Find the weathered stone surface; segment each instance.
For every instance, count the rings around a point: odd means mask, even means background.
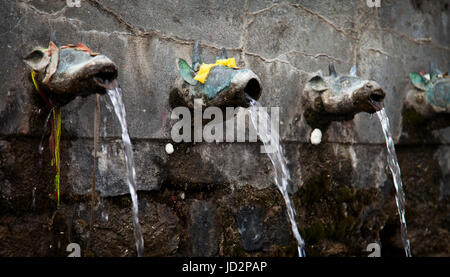
[[[218,240],[217,227],[218,222],[216,222],[216,210],[213,204],[209,202],[203,201],[194,201],[190,206],[190,228],[191,246],[192,256],[214,256],[218,254]]]
[[[267,179],[267,174],[274,175],[273,170],[269,158],[264,155],[258,155],[260,149],[260,145],[254,144],[255,145],[241,144],[236,145],[226,144],[202,144],[189,147],[178,143],[175,147],[175,153],[169,157],[169,178],[172,183],[185,184],[192,188],[201,188],[201,185],[210,185],[221,188],[229,186],[240,186],[249,185],[258,189],[262,189],[274,184],[273,178]],[[214,155],[219,151],[223,153],[222,155]],[[192,174],[195,170],[196,174]]]
[[[134,256],[136,255],[132,221],[131,202],[127,197],[119,197],[110,199],[102,200],[94,205],[94,220],[93,231],[90,240],[90,250],[94,256]],[[179,249],[180,239],[179,219],[169,206],[165,204],[157,203],[146,197],[142,197],[139,203],[140,221],[144,237],[145,249],[144,255],[149,256],[174,256]],[[83,250],[86,249],[88,239],[90,216],[90,204],[80,203],[70,207],[66,207],[67,211],[69,224],[72,230],[72,239],[82,245]],[[160,249],[159,245],[166,245]]]
[[[123,146],[121,140],[114,139],[106,141],[100,143],[97,151],[97,175],[96,190],[103,196],[115,196],[129,193],[129,189],[126,181],[126,172]],[[133,146],[137,178],[136,180],[137,190],[147,191],[159,189],[161,185],[167,178],[168,170],[167,165],[167,155],[164,150],[164,143],[135,143]],[[69,151],[70,155],[67,159],[70,164],[67,174],[67,183],[72,185],[74,193],[80,195],[88,194],[91,190],[92,182],[93,150],[93,146],[84,139],[72,141]],[[151,157],[147,155],[150,152],[154,154]]]

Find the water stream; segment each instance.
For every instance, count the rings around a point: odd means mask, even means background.
[[[43,129],[44,131],[41,137],[41,139],[39,145],[38,151],[41,156],[44,149],[43,144],[44,138],[46,134],[47,127],[51,116],[53,112],[53,107],[49,112],[46,118]]]
[[[390,131],[389,118],[388,118],[384,108],[376,113],[378,117],[381,124],[386,142],[387,150],[388,153],[387,160],[390,170],[393,176],[393,179],[396,192],[396,196],[395,197],[399,215],[400,219],[401,233],[401,237],[402,241],[405,251],[406,257],[411,257],[410,243],[408,238],[407,231],[407,226],[405,216],[405,194],[403,188],[400,169],[395,151],[394,142]]]
[[[274,167],[275,177],[275,182],[284,199],[287,209],[287,211],[291,225],[292,231],[298,244],[298,253],[299,257],[305,257],[305,245],[304,241],[299,233],[295,217],[295,208],[289,197],[288,190],[288,181],[290,177],[285,158],[283,154],[281,145],[279,143],[279,137],[277,132],[271,128],[272,126],[270,115],[264,110],[259,102],[247,96],[249,100],[250,106],[248,109],[251,121],[260,139],[263,143],[267,150],[267,153]],[[275,151],[271,151],[266,148],[270,145],[270,147],[275,147]],[[258,124],[258,120],[261,122],[265,122],[268,124]]]
[[[121,126],[122,130],[122,138],[124,146],[125,154],[125,158],[127,174],[127,182],[129,189],[133,205],[133,222],[135,242],[136,244],[137,256],[140,257],[143,255],[144,243],[140,223],[139,225],[138,208],[138,202],[136,190],[136,176],[132,146],[128,132],[126,120],[126,116],[125,107],[122,101],[122,93],[120,88],[117,86],[106,91],[113,105],[116,114]]]

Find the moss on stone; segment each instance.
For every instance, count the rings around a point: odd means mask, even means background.
[[[304,187],[304,192],[303,190],[302,195],[304,195],[306,202],[310,204],[316,202],[318,202],[321,198],[325,197],[328,192],[330,191],[331,183],[331,178],[329,174],[325,171],[320,171],[322,172],[318,175],[314,176],[307,181]]]
[[[307,227],[300,229],[300,232],[303,238],[311,244],[314,244],[321,241],[322,239],[326,237],[326,227],[322,222],[316,221]]]
[[[406,109],[403,113],[403,117],[404,123],[414,126],[420,126],[424,124],[425,122],[425,118],[413,109]]]
[[[376,188],[370,188],[358,189],[354,187],[346,185],[339,179],[341,176],[335,176],[326,170],[322,170],[319,174],[310,177],[304,184],[299,193],[301,200],[301,205],[307,209],[309,214],[299,226],[300,232],[306,243],[306,251],[308,256],[322,256],[329,255],[329,250],[337,243],[349,244],[358,234],[359,230],[356,226],[360,225],[362,220],[361,215],[366,206],[371,204],[377,196]]]

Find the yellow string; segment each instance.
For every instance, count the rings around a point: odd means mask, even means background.
[[[57,206],[61,205],[60,204],[60,151],[60,147],[61,125],[61,109],[60,107],[56,107],[53,111],[53,118],[55,125],[55,143],[54,156],[55,158],[54,165],[56,169],[55,182],[55,187],[57,195]],[[53,166],[53,162],[52,160],[52,164]]]

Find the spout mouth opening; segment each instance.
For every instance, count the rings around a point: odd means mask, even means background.
[[[374,112],[376,112],[382,109],[384,105],[383,106],[383,101],[385,96],[384,92],[381,90],[377,90],[370,94],[368,101],[371,106],[374,110]]]
[[[251,78],[247,83],[244,89],[244,93],[250,97],[255,100],[257,100],[260,98],[261,94],[261,86],[259,82],[256,78]]]
[[[107,89],[113,88],[116,84],[117,72],[114,68],[107,68],[109,67],[105,68],[101,71],[93,75],[93,79],[96,83],[98,85]]]

